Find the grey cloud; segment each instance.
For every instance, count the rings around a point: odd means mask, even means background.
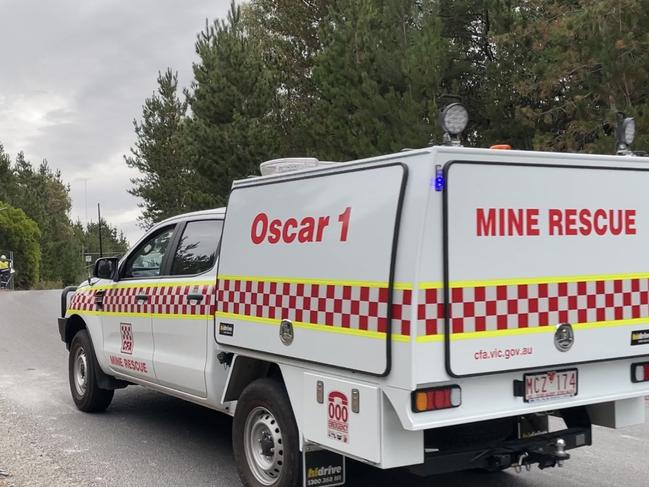
[[[101,201],[104,215],[116,220],[132,242],[140,233],[133,220],[125,222],[123,215],[132,215],[138,202],[127,193],[132,175],[121,158],[135,141],[132,120],[140,117],[142,102],[155,90],[157,73],[169,67],[178,71],[181,84],[187,86],[192,79],[191,66],[195,59],[194,42],[197,34],[204,26],[205,20],[224,16],[229,6],[229,0],[102,0],[84,1],[62,0],[47,2],[32,0],[0,0],[0,141],[11,154],[21,150],[36,164],[45,157],[53,168],[60,169],[72,188],[73,216],[83,218],[85,214],[83,184],[79,178],[88,178],[88,203],[94,210],[88,212],[94,217],[97,201]]]

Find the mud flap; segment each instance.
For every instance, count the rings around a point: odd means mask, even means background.
[[[305,446],[303,453],[303,487],[331,487],[344,485],[346,480],[346,465],[344,456],[337,453],[311,446]]]

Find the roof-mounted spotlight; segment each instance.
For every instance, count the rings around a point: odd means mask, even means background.
[[[616,131],[616,153],[619,155],[633,155],[633,151],[629,148],[634,141],[636,128],[634,118],[630,117],[625,117],[624,113],[618,111],[617,117],[618,119]]]
[[[469,119],[468,111],[460,102],[454,102],[446,106],[440,111],[439,122],[445,132],[444,139],[446,145],[461,145],[460,138],[462,132],[466,129]]]

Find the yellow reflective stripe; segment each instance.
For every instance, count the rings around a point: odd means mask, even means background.
[[[388,282],[384,281],[343,280],[325,279],[296,278],[286,277],[260,276],[247,276],[225,275],[219,275],[218,279],[222,280],[264,282],[270,282],[296,284],[336,285],[344,286],[348,286],[380,288],[388,288]],[[412,289],[412,284],[407,282],[394,282],[394,289]]]
[[[184,281],[162,282],[157,283],[148,281],[144,283],[130,283],[122,284],[118,283],[106,285],[86,287],[77,289],[77,291],[83,290],[84,291],[91,291],[117,289],[148,288],[180,287],[195,286],[201,286],[216,285],[216,279],[208,281]]]
[[[649,273],[624,273],[620,274],[608,274],[534,277],[528,278],[510,278],[479,280],[459,280],[450,282],[450,288],[486,287],[490,286],[507,285],[546,284],[602,281],[649,278]],[[219,275],[217,279],[228,280],[306,284],[360,286],[378,288],[388,288],[388,281],[382,281],[344,280],[298,278],[263,276],[249,276]],[[207,281],[187,281],[134,283],[93,286],[84,285],[78,288],[76,292],[83,292],[97,290],[137,288],[159,288],[163,287],[215,285],[215,280]],[[440,289],[444,287],[443,281],[422,281],[418,283],[418,289]],[[413,288],[412,282],[395,281],[394,289],[408,290]]]
[[[553,332],[557,329],[553,326],[545,326],[541,327],[536,327],[500,330],[492,330],[477,332],[471,332],[456,334],[451,334],[451,341],[463,340],[467,340],[487,338],[494,338],[506,336],[511,336],[546,333]]]
[[[213,316],[209,314],[171,314],[153,313],[125,312],[90,311],[78,310],[68,310],[65,317],[69,317],[74,314],[78,315],[101,316],[132,317],[149,317],[161,319],[183,319],[194,320],[209,319]]]
[[[450,281],[450,288],[488,287],[486,286],[511,285],[540,284],[572,283],[577,282],[608,281],[615,280],[643,279],[649,278],[649,273],[625,273],[621,274],[582,275],[523,278],[495,279],[485,280]]]
[[[421,336],[417,337],[416,342],[419,343],[440,342],[444,341],[444,339],[445,335],[441,334],[436,334],[438,335],[433,335]]]
[[[591,329],[612,327],[627,326],[632,326],[641,324],[645,324],[649,323],[649,318],[645,317],[646,318],[638,318],[617,320],[594,322],[590,323],[576,324],[571,326],[577,329]]]
[[[484,287],[504,285],[554,284],[559,283],[589,282],[598,281],[624,280],[635,279],[649,279],[649,273],[623,273],[619,274],[572,275],[568,276],[554,276],[523,278],[512,278],[477,280],[464,280],[450,281],[449,288],[467,288]],[[419,283],[419,289],[439,289],[444,287],[443,281],[423,281]]]
[[[363,330],[333,326],[300,322],[292,322],[293,326],[297,328],[308,329],[317,331],[362,337],[376,339],[385,340],[387,335],[386,333],[367,330]],[[243,315],[239,314],[222,312],[216,312],[215,316],[219,318],[234,319],[259,324],[278,326],[280,325],[281,320]],[[410,337],[406,335],[392,334],[392,339],[401,342],[408,342]]]
[[[408,282],[395,282],[393,286],[394,289],[401,290],[411,290],[414,288],[413,287],[412,283]]]
[[[419,289],[423,290],[428,289],[439,289],[444,287],[443,282],[441,281],[422,281],[420,282],[419,283]]]
[[[505,336],[532,335],[530,334],[552,333],[556,331],[556,327],[552,325],[547,326],[497,330],[490,330],[478,332],[470,332],[451,334],[451,341],[464,340],[473,340],[487,338],[497,338]],[[649,323],[649,318],[632,318],[634,319],[613,320],[585,323],[580,323],[572,325],[575,330],[587,330],[627,326],[645,325]],[[416,339],[417,343],[422,343],[444,341],[445,334],[436,334],[438,335],[420,336]]]

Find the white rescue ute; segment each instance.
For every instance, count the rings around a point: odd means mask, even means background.
[[[649,375],[649,158],[566,154],[442,146],[337,164],[295,159],[265,163],[262,176],[234,182],[227,209],[181,215],[158,224],[122,259],[99,259],[92,280],[64,292],[59,330],[70,351],[70,378],[73,400],[84,412],[107,408],[117,388],[136,383],[233,415],[233,448],[241,479],[246,486],[342,486],[348,457],[385,469],[406,466],[421,475],[460,470],[563,466],[573,448],[590,445],[592,423],[615,428],[644,422]]]

